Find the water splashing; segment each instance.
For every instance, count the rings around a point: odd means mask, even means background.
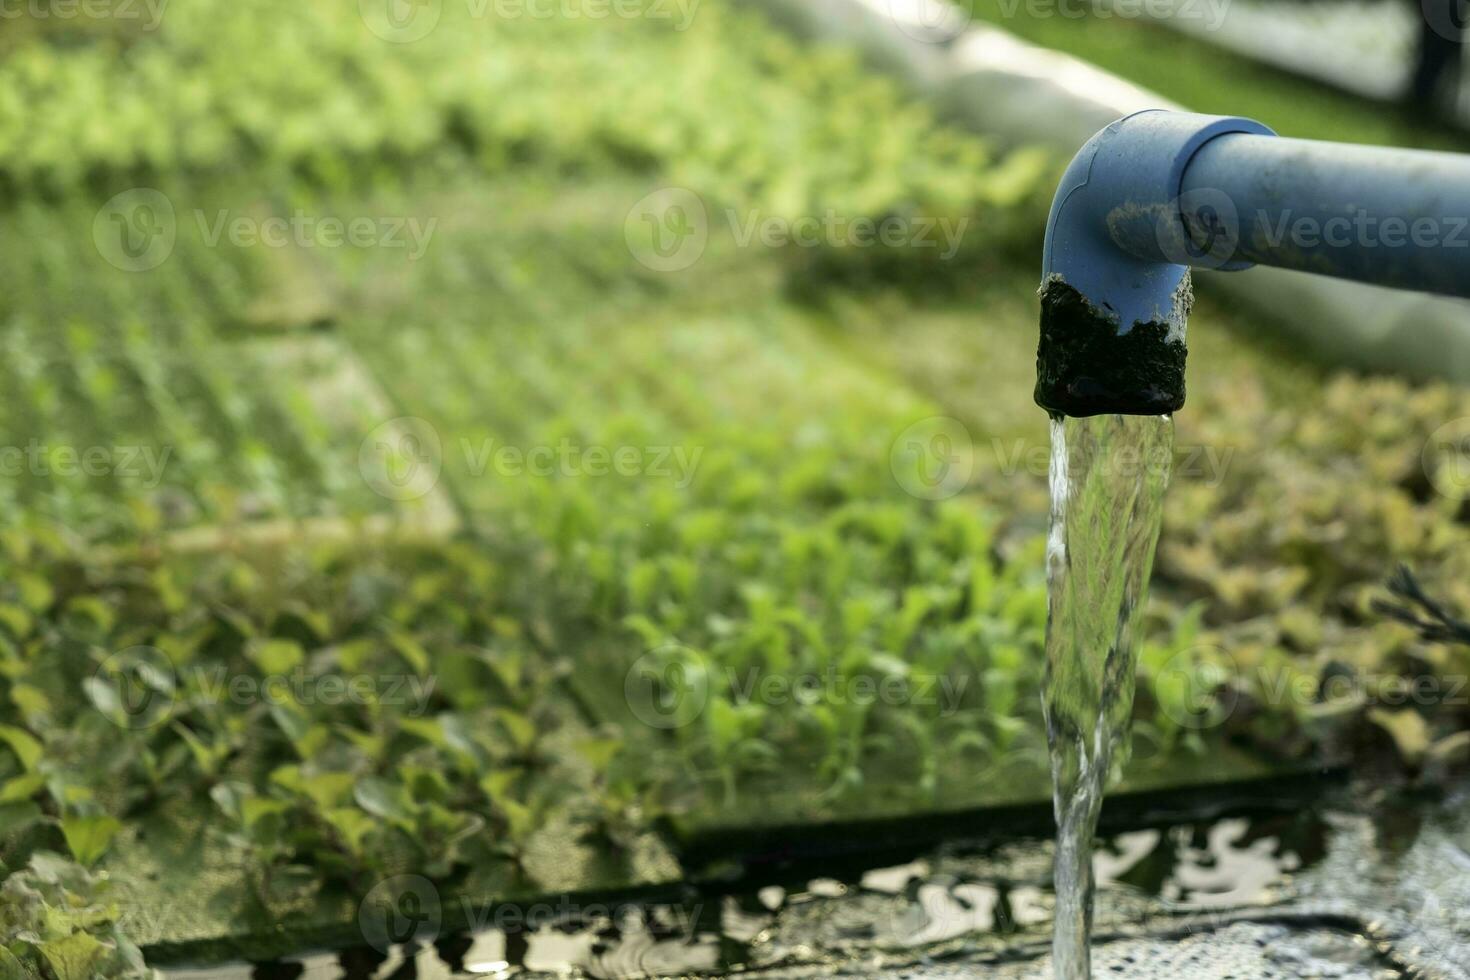
[[[1127,760],[1126,734],[1133,701],[1136,659],[1135,627],[1142,609],[1160,527],[1163,497],[1172,463],[1173,428],[1170,416],[1101,416],[1052,420],[1051,521],[1047,552],[1049,596],[1043,705],[1051,754],[1058,837],[1054,873],[1056,899],[1053,968],[1056,980],[1086,980],[1090,974],[1089,942],[1093,905],[1092,845],[1097,819],[1111,768]]]

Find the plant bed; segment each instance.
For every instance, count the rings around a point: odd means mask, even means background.
[[[980,750],[927,759],[912,745],[893,742],[863,752],[861,785],[842,792],[824,773],[822,752],[799,740],[780,741],[781,765],[741,777],[734,797],[718,774],[695,779],[663,802],[669,814],[662,822],[684,866],[692,872],[784,860],[816,859],[828,855],[881,852],[906,843],[1048,835],[1051,824],[1051,779],[1045,756],[1033,751],[999,759]],[[1160,810],[1182,817],[1213,814],[1223,807],[1252,804],[1293,787],[1304,795],[1319,791],[1314,782],[1328,772],[1316,759],[1275,759],[1265,753],[1212,739],[1207,746],[1175,744],[1166,750],[1145,742],[1122,768],[1105,810],[1106,825],[1119,831]],[[688,699],[703,700],[698,691],[639,690],[629,696],[629,658],[590,643],[566,679],[576,698],[594,719],[615,724],[626,733],[635,756],[660,768],[678,766],[678,731],[659,731],[658,724],[702,726],[709,723]],[[881,728],[867,733],[875,742],[883,736]]]
[[[578,780],[585,794],[589,775],[575,764],[533,779],[524,791],[528,797],[563,797],[537,810],[534,827],[522,828],[516,860],[492,859],[459,869],[448,879],[425,878],[423,860],[409,847],[395,847],[383,856],[383,867],[356,884],[314,882],[304,867],[280,869],[288,883],[273,886],[281,895],[266,905],[241,882],[258,871],[250,853],[209,830],[218,820],[213,804],[164,807],[117,841],[102,868],[120,884],[116,891],[128,934],[152,963],[207,963],[244,959],[258,962],[314,949],[396,944],[409,936],[394,933],[393,911],[407,900],[419,902],[424,928],[437,935],[484,927],[503,908],[564,904],[588,905],[668,894],[685,876],[663,844],[651,833],[634,833],[615,845],[599,835],[587,816],[593,807],[566,784]],[[595,734],[562,710],[558,712],[556,733],[545,738],[545,752],[576,761],[583,746],[596,741]]]
[[[641,828],[604,817],[596,760],[617,746],[586,726],[555,689],[556,661],[527,657],[525,630],[508,608],[515,590],[500,567],[463,543],[296,547],[241,556],[171,554],[100,565],[54,541],[12,533],[5,539],[7,572],[28,589],[29,617],[10,611],[0,657],[19,722],[0,725],[1,860],[44,878],[59,866],[92,868],[103,876],[87,883],[131,938],[157,959],[262,958],[313,945],[362,941],[359,905],[407,875],[433,889],[446,917],[546,895],[618,892],[674,882],[680,873],[665,849]]]
[[[19,274],[4,300],[3,439],[173,447],[182,462],[156,492],[113,478],[0,487],[15,521],[0,532],[0,849],[8,897],[41,894],[87,914],[53,918],[50,955],[79,951],[107,975],[141,970],[113,929],[119,916],[156,958],[260,957],[361,938],[352,916],[377,883],[408,873],[432,881],[445,909],[663,889],[686,872],[648,827],[656,822],[701,874],[722,854],[750,860],[943,834],[1012,833],[1044,825],[1045,746],[1040,717],[1044,477],[1023,461],[1045,451],[1042,414],[1030,406],[1034,274],[1004,257],[1036,246],[1048,164],[1034,153],[996,160],[979,141],[941,128],[842,53],[810,53],[712,0],[686,36],[643,22],[447,22],[421,44],[365,49],[357,11],[198,4],[119,58],[105,44],[29,48],[0,67],[21,95],[0,107],[0,181],[19,192],[1,251]],[[1270,696],[1261,679],[1377,674],[1385,689],[1418,673],[1462,670],[1459,655],[1364,613],[1386,555],[1426,565],[1430,583],[1465,598],[1460,502],[1437,490],[1454,460],[1423,458],[1418,442],[1466,409],[1451,392],[1318,377],[1268,349],[1205,335],[1215,368],[1179,419],[1185,447],[1247,448],[1215,482],[1183,471],[1172,496],[1140,680],[1130,808],[1209,801],[1198,775],[1258,776],[1261,749],[1292,773],[1343,728],[1424,736],[1416,760],[1449,758],[1464,718],[1447,711],[1383,713]],[[208,245],[193,211],[256,219],[294,214],[439,217],[436,237],[414,262],[386,249]],[[831,212],[857,218],[976,219],[951,266],[895,249],[742,245],[728,217],[790,220]],[[113,267],[92,232],[110,194],[143,181],[169,192],[180,220],[173,254],[154,270]],[[217,667],[254,685],[279,674],[435,681],[422,705],[219,699],[202,686]],[[706,249],[687,270],[661,269],[635,246],[639,202],[673,185],[695,195],[712,220]],[[426,434],[432,433],[430,509],[455,517],[426,535],[363,468],[362,447]],[[832,673],[844,683],[911,684],[893,703],[789,697],[791,684]],[[679,707],[692,679],[703,678],[701,709],[671,728],[638,707]],[[318,65],[348,65],[371,81],[344,91]],[[170,709],[157,724],[136,725],[134,694]],[[97,85],[133,100],[119,109],[87,93]],[[922,684],[954,696],[936,707],[913,695]],[[1330,426],[1301,409],[1320,395]],[[16,944],[30,966],[49,951]],[[1212,722],[1216,702],[1245,710]],[[156,133],[190,133],[172,149]]]

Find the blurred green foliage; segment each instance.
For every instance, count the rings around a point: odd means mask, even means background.
[[[945,129],[843,53],[803,49],[731,5],[706,0],[683,32],[664,19],[496,21],[447,3],[436,29],[411,44],[377,38],[351,5],[181,3],[150,32],[27,31],[0,61],[0,174],[10,194],[0,248],[14,281],[0,298],[0,445],[151,447],[174,454],[158,482],[27,472],[0,485],[9,520],[0,540],[0,852],[16,889],[40,890],[35,874],[75,882],[137,840],[166,798],[201,807],[242,866],[241,890],[261,905],[325,884],[358,895],[381,874],[409,868],[451,885],[472,866],[524,873],[529,842],[556,812],[615,854],[628,851],[652,816],[748,799],[782,771],[812,785],[816,799],[858,801],[900,783],[917,807],[953,800],[956,772],[983,787],[1045,767],[1039,712],[1044,478],[986,443],[1044,428],[1030,402],[1034,270],[1010,257],[1036,240],[1055,162],[1026,151],[998,160],[980,141]],[[1430,586],[1468,607],[1464,507],[1436,488],[1425,440],[1470,409],[1459,391],[1342,377],[1325,385],[1272,350],[1204,335],[1213,374],[1192,380],[1178,444],[1216,450],[1217,468],[1181,468],[1169,500],[1136,716],[1144,749],[1206,754],[1235,737],[1292,757],[1379,731],[1441,747],[1466,725],[1463,707],[1390,704],[1382,695],[1420,675],[1464,672],[1463,655],[1371,619],[1367,598],[1395,560],[1412,562]],[[900,249],[743,248],[717,226],[697,266],[672,277],[638,264],[624,234],[630,206],[668,184],[691,189],[713,213],[966,219],[971,229],[948,266]],[[191,215],[222,209],[260,219],[293,213],[436,216],[442,223],[420,262],[370,249],[211,247]],[[424,419],[435,432],[456,535],[409,542],[381,530],[412,510],[371,491],[359,457],[365,436],[399,414]],[[140,181],[164,191],[178,212],[178,243],[159,268],[132,274],[103,262],[92,226],[102,201]],[[301,675],[435,681],[419,713],[371,697],[339,704],[220,698],[211,680]],[[969,428],[967,492],[937,502],[905,491],[893,451],[910,424],[952,415]],[[645,653],[658,675],[706,685],[702,712],[670,735],[606,708]],[[846,683],[947,682],[952,704],[750,698],[745,681],[837,673]],[[662,452],[665,473],[503,472],[495,451],[566,445]],[[573,692],[609,725],[561,751]],[[123,976],[136,966],[120,942],[88,968]],[[1324,678],[1359,678],[1354,700],[1319,696]],[[5,936],[0,951],[38,963],[35,941]],[[45,943],[90,930],[105,945],[112,919],[103,915]],[[167,707],[159,723],[138,725],[137,705]]]
[[[26,867],[8,875],[0,885],[0,934],[8,938],[0,948],[0,974],[13,978],[52,977],[56,980],[89,980],[97,976],[145,980],[155,980],[160,974],[147,968],[137,947],[130,943],[117,926],[124,912],[112,896],[109,881],[53,853],[36,852]]]
[[[657,14],[669,5],[646,4],[655,14],[502,18],[473,4],[435,4],[435,27],[416,41],[396,42],[376,36],[354,4],[305,6],[280,0],[248,4],[211,0],[168,7],[157,28],[125,46],[102,39],[84,46],[21,44],[0,64],[0,170],[16,188],[62,192],[87,180],[243,168],[295,167],[328,181],[340,180],[356,163],[383,177],[455,142],[492,173],[534,166],[575,173],[609,167],[658,172],[669,182],[735,205],[755,205],[772,215],[879,215],[908,208],[924,214],[964,214],[987,202],[1013,200],[1034,188],[1025,171],[1000,173],[979,140],[936,127],[926,111],[901,99],[891,82],[864,74],[851,53],[804,49],[729,2],[701,3],[686,23]]]

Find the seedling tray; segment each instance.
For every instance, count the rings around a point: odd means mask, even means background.
[[[988,777],[956,764],[938,773],[935,792],[927,798],[918,791],[913,774],[920,763],[913,752],[876,753],[864,760],[865,783],[859,792],[832,794],[827,780],[816,779],[798,747],[778,771],[743,778],[734,800],[726,799],[717,779],[706,782],[662,821],[662,829],[686,870],[696,876],[715,868],[881,851],[956,838],[975,840],[1048,836],[1054,832],[1050,776],[1044,760],[1019,761]],[[1206,817],[1222,808],[1314,793],[1331,773],[1314,760],[1270,760],[1220,740],[1203,756],[1184,750],[1164,755],[1135,755],[1125,771],[1123,782],[1109,793],[1102,821],[1118,830],[1135,825],[1153,813]],[[651,753],[674,744],[672,732],[651,727],[636,715],[625,696],[624,680],[631,658],[607,643],[585,649],[567,680],[574,698],[596,723],[617,725],[631,744],[648,744]]]
[[[376,941],[379,923],[362,917],[363,895],[344,886],[323,886],[296,898],[263,907],[248,885],[245,858],[209,829],[212,815],[207,802],[178,801],[162,808],[152,819],[117,842],[104,865],[117,884],[129,934],[154,963],[203,963],[237,960],[263,961],[311,949],[351,947]],[[472,869],[462,879],[435,887],[429,892],[435,912],[432,933],[441,936],[492,921],[498,908],[536,903],[587,904],[661,894],[684,879],[678,863],[654,833],[644,833],[622,852],[584,839],[585,829],[574,821],[571,804],[554,809],[528,846],[522,874],[507,861]],[[366,897],[400,896],[412,890],[421,901],[427,885],[406,857],[397,875],[366,883]],[[572,718],[549,741],[549,749],[574,754],[573,744],[591,734]]]

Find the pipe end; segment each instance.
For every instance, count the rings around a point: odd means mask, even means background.
[[[1053,274],[1041,287],[1041,310],[1035,402],[1054,416],[1085,417],[1102,414],[1157,415],[1173,413],[1184,406],[1186,346],[1182,331],[1164,320],[1136,321],[1124,331],[1117,315],[1099,309],[1061,276]],[[1192,288],[1187,274],[1176,291],[1173,315],[1183,324],[1192,304]]]

